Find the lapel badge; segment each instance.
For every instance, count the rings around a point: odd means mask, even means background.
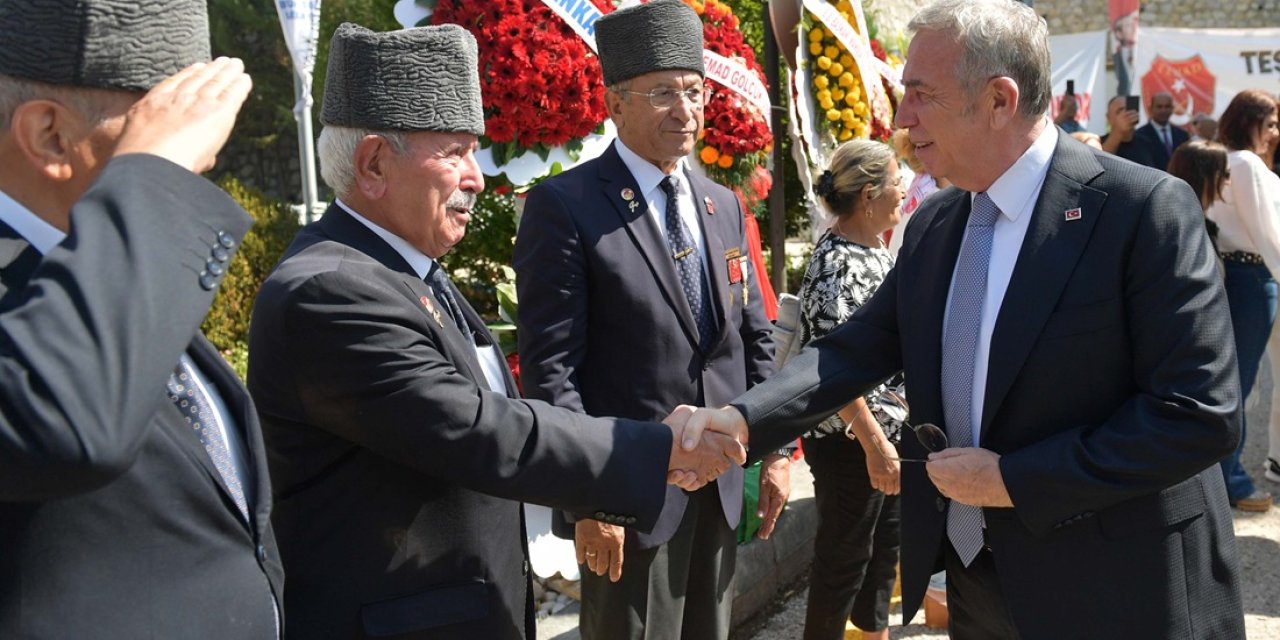
[[[630,188],[623,188],[620,193],[621,198],[625,201],[632,201],[634,198],[634,191]]]
[[[632,200],[628,206],[629,211],[634,213],[636,209],[637,209],[639,205],[638,201]]]
[[[1082,219],[1082,212],[1081,208],[1077,207],[1064,211],[1064,217],[1066,221],[1076,221]]]
[[[705,196],[704,201],[706,212],[710,215],[715,215],[715,208],[712,200],[709,196]]]
[[[439,327],[443,328],[443,324],[440,312],[435,306],[429,296],[421,296],[420,301],[438,325]]]

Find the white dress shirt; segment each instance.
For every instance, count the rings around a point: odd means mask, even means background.
[[[40,218],[2,191],[0,191],[0,219],[33,246],[41,255],[45,255],[65,238],[65,234]]]
[[[665,192],[660,186],[661,181],[667,177],[658,167],[634,153],[618,138],[616,144],[619,155],[638,185],[640,194],[648,205],[648,211],[651,218],[657,225],[659,232],[665,240],[667,236],[666,217],[667,198]],[[682,157],[671,175],[676,186],[678,211],[700,255],[705,280],[709,274],[703,230],[700,224],[690,185],[688,181],[686,159]]]
[[[1052,158],[1057,142],[1058,128],[1047,122],[1044,130],[1021,157],[992,184],[986,192],[1002,213],[995,223],[988,271],[986,295],[982,308],[980,332],[976,348],[971,417],[973,443],[950,443],[955,447],[980,446],[981,423],[993,330]],[[947,321],[950,316],[951,291],[948,297]],[[967,231],[964,242],[968,242]]]
[[[1218,247],[1223,252],[1242,251],[1261,255],[1273,278],[1280,279],[1280,178],[1268,168],[1263,160],[1252,151],[1231,151],[1228,155],[1228,166],[1231,176],[1221,195],[1222,199],[1212,204],[1207,212],[1208,217],[1219,226]]]
[[[406,261],[420,279],[425,279],[435,264],[435,260],[425,255],[408,242],[359,214],[339,199],[334,199],[337,205],[382,239]],[[504,375],[505,361],[501,356],[496,345],[477,345],[472,343],[481,366],[482,372],[490,390],[504,394],[508,393]]]

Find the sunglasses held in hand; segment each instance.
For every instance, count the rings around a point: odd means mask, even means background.
[[[934,424],[928,423],[913,425],[908,423],[909,405],[902,395],[891,389],[886,389],[881,395],[881,410],[906,427],[910,428],[921,445],[929,452],[938,452],[946,449],[949,445],[945,432]],[[872,439],[873,444],[884,458],[894,461],[905,462],[927,462],[927,459],[918,459],[902,458],[886,454],[877,441]]]

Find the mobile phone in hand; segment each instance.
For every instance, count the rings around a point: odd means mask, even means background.
[[[1066,82],[1066,88],[1065,95],[1069,95],[1074,96],[1075,93],[1074,88],[1075,90],[1074,80],[1068,79]]]
[[[1125,109],[1131,111],[1140,111],[1140,96],[1130,95],[1126,96]]]

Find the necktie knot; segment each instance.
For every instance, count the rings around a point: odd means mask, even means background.
[[[993,226],[1000,215],[1000,211],[998,207],[986,192],[981,192],[975,196],[969,221],[967,226]]]
[[[664,177],[659,184],[667,198],[674,198],[678,196],[679,192],[679,186],[678,179],[674,174]]]
[[[445,308],[461,333],[468,338],[474,340],[474,337],[459,304],[454,296],[449,280],[438,263],[433,263],[432,267],[428,273],[426,279],[427,284],[431,287],[436,298]]]

